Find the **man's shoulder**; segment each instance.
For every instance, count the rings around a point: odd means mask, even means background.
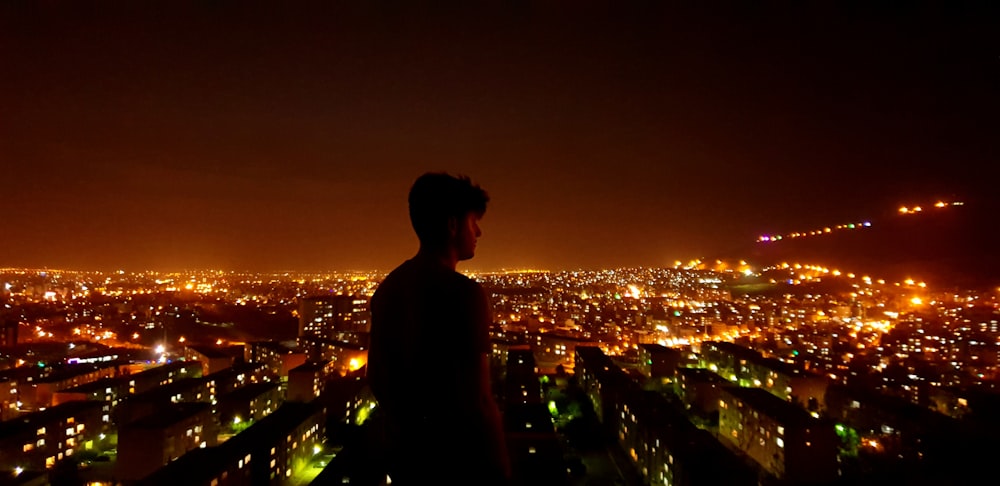
[[[414,278],[415,270],[412,260],[406,260],[391,271],[383,278],[378,287],[378,289],[385,287],[389,287],[393,285],[397,282],[410,280]]]

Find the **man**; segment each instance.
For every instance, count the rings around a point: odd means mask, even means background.
[[[457,177],[444,173],[426,173],[416,180],[409,193],[409,215],[420,244],[415,256],[398,266],[382,281],[371,300],[372,324],[367,376],[384,418],[384,435],[388,456],[389,475],[394,485],[427,484],[506,484],[511,474],[503,435],[500,414],[491,392],[488,356],[491,348],[487,331],[493,319],[487,295],[479,284],[456,271],[457,262],[473,258],[480,231],[478,224],[489,199],[485,191],[465,177]]]

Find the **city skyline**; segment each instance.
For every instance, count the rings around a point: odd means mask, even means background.
[[[476,259],[461,264],[467,270],[661,267],[724,250],[763,235],[865,220],[920,201],[961,200],[973,207],[993,207],[1000,63],[996,49],[996,7],[914,5],[892,9],[851,3],[808,7],[744,6],[729,1],[709,6],[564,4],[390,4],[307,3],[296,6],[145,2],[141,5],[6,4],[0,9],[0,55],[12,69],[0,82],[0,101],[7,114],[0,121],[0,248],[0,267],[127,271],[209,269],[259,271],[387,270],[417,250],[406,212],[406,190],[420,173],[437,170],[469,175],[492,195]]]

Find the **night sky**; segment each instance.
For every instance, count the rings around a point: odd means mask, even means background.
[[[423,172],[440,170],[469,175],[492,195],[476,257],[459,268],[475,270],[510,268],[580,269],[671,265],[771,233],[860,220],[910,202],[956,197],[972,204],[995,204],[1000,155],[1000,10],[986,2],[893,2],[907,7],[871,6],[890,2],[668,2],[664,1],[472,2],[347,1],[313,2],[162,1],[19,1],[0,4],[0,266],[129,271],[203,269],[274,271],[389,270],[418,247],[407,218],[406,195],[412,181]]]

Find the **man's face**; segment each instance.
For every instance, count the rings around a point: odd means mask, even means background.
[[[457,221],[456,242],[456,247],[459,261],[473,258],[475,251],[478,237],[482,234],[478,224],[480,216],[472,212],[468,212],[465,216]]]

